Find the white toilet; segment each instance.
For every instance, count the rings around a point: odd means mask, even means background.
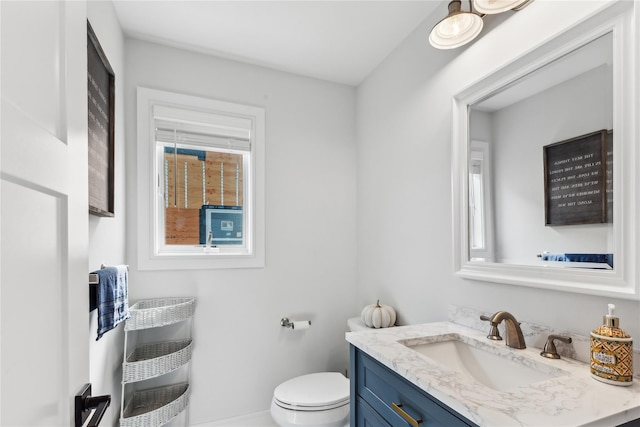
[[[343,374],[336,372],[320,372],[301,376],[288,380],[276,387],[271,404],[271,416],[280,427],[294,427],[301,426],[312,427],[349,427],[349,398],[350,390],[349,381]],[[362,322],[360,318],[352,318],[347,321],[350,331],[369,329]]]

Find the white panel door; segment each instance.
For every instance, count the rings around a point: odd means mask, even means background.
[[[1,32],[0,197],[0,381],[0,426],[73,426],[73,397],[89,379],[88,285],[87,128],[86,19],[86,3],[81,1],[0,1]]]

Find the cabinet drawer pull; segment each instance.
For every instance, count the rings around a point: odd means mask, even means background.
[[[423,422],[423,420],[421,419],[416,420],[401,408],[404,405],[400,404],[397,404],[392,402],[392,408],[409,423],[413,427],[419,427],[419,424]]]

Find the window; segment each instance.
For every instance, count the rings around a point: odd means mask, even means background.
[[[469,233],[470,259],[475,260],[493,261],[493,223],[491,187],[491,167],[489,143],[471,140],[471,146],[469,164]]]
[[[138,88],[138,250],[140,269],[222,268],[261,267],[264,262],[264,110],[260,108],[142,88]]]
[[[470,238],[470,246],[472,250],[485,250],[485,244],[484,210],[483,179],[483,159],[471,157],[470,174],[469,197],[471,229]]]

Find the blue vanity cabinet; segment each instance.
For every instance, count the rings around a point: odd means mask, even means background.
[[[354,346],[350,345],[350,356],[351,418],[350,423],[351,427],[386,427],[390,426],[439,427],[476,426],[476,425],[451,409]]]

